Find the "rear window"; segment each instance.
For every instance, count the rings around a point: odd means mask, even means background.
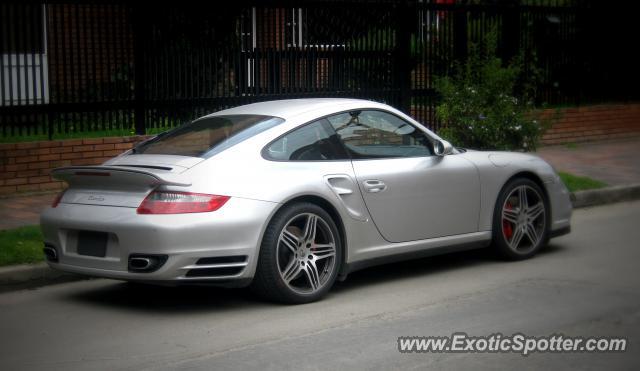
[[[226,116],[217,116],[199,119],[159,135],[154,138],[135,147],[133,153],[138,154],[153,154],[176,155],[208,158],[253,136],[271,128],[283,122],[281,118],[259,115],[228,115]]]

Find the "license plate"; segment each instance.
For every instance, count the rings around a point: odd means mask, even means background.
[[[108,238],[108,234],[103,232],[83,231],[78,231],[78,238],[77,253],[80,255],[92,256],[97,257],[105,257]]]

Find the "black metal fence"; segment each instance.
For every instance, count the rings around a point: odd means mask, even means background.
[[[483,1],[421,0],[277,1],[239,2],[222,7],[216,2],[142,5],[95,1],[10,2],[0,4],[0,113],[1,139],[27,135],[55,137],[90,131],[108,134],[158,132],[205,113],[255,101],[301,97],[358,97],[382,101],[398,107],[436,130],[434,79],[448,72],[454,61],[464,59],[471,45],[491,29],[497,30],[500,55],[507,61],[523,48],[535,52],[541,73],[538,101],[553,104],[578,104],[637,99],[637,60],[627,39],[634,36],[626,30],[634,13],[595,2],[581,1]]]

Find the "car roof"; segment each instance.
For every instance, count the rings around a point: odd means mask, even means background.
[[[339,98],[304,98],[298,99],[277,100],[261,102],[240,106],[216,112],[204,117],[226,115],[249,114],[272,116],[282,118],[286,120],[299,115],[313,111],[326,111],[326,114],[347,109],[362,107],[375,108],[389,108],[386,105],[372,101],[359,99]]]

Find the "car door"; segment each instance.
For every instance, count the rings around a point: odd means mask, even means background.
[[[433,154],[433,139],[421,129],[393,114],[378,110],[364,110],[335,115],[328,118],[342,143],[351,157],[355,175],[367,208],[376,226],[383,237],[390,242],[403,242],[469,233],[477,231],[480,203],[480,193],[479,178],[475,166],[467,160],[455,154],[437,156]]]

